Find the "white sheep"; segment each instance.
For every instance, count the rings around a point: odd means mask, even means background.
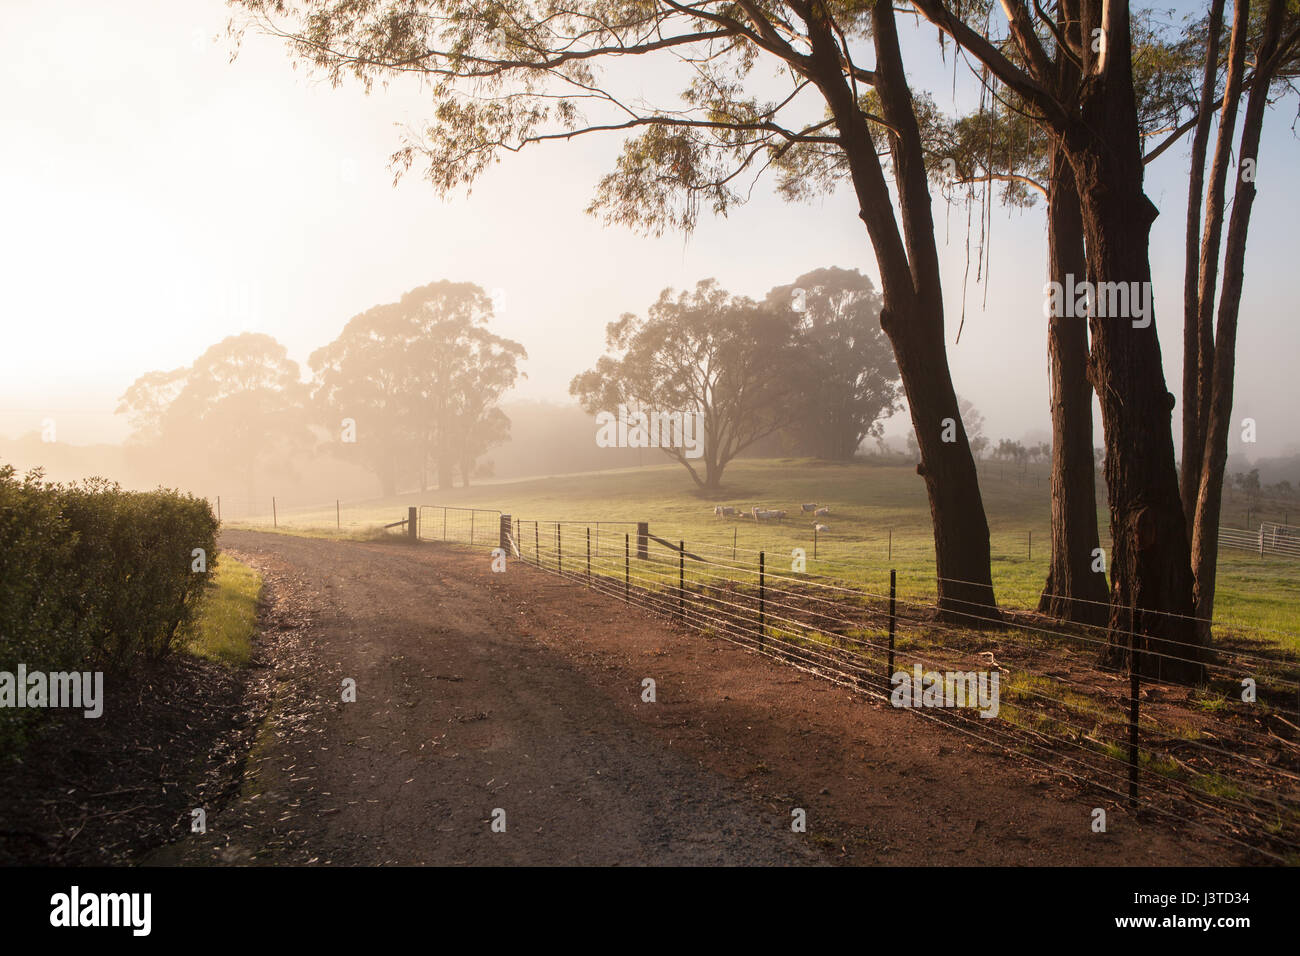
[[[801,505],[801,511],[805,513],[810,513],[815,511],[818,507],[816,503],[806,503]]]
[[[829,514],[829,507],[822,507],[815,510],[815,516],[825,516]]]
[[[823,524],[814,524],[814,530],[819,533],[825,533],[830,531],[830,529],[827,525]]]

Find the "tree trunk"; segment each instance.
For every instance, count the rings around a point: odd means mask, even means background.
[[[1254,175],[1242,176],[1248,159],[1255,166],[1271,77],[1268,70],[1277,46],[1284,6],[1283,0],[1270,0],[1253,83],[1243,123],[1238,171],[1223,267],[1223,285],[1218,312],[1211,394],[1193,530],[1193,561],[1196,611],[1201,639],[1209,643],[1217,574],[1218,534],[1234,392],[1236,335],[1243,282],[1246,240],[1256,191]]]
[[[1204,682],[1206,654],[1191,618],[1194,609],[1189,541],[1175,465],[1171,418],[1175,398],[1167,391],[1150,292],[1149,235],[1157,211],[1143,191],[1143,166],[1130,64],[1131,50],[1127,16],[1120,14],[1109,26],[1104,63],[1088,76],[1081,89],[1079,121],[1069,124],[1065,143],[1080,194],[1090,279],[1130,284],[1149,306],[1146,315],[1090,316],[1092,381],[1100,400],[1105,434],[1105,473],[1109,492],[1112,590],[1110,645],[1102,660],[1116,666],[1126,661],[1130,608],[1137,631],[1137,668],[1147,677],[1182,683]]]
[[[991,559],[988,527],[982,503],[974,459],[970,451],[948,367],[943,336],[942,317],[915,315],[900,317],[887,308],[881,311],[881,323],[894,348],[921,457],[917,470],[926,483],[934,532],[939,619],[969,627],[1000,621],[991,581]],[[943,441],[948,419],[956,440]]]
[[[1198,383],[1202,362],[1200,328],[1200,240],[1206,156],[1218,73],[1218,58],[1225,0],[1212,0],[1208,23],[1206,57],[1197,123],[1192,142],[1185,235],[1183,399],[1181,496],[1186,522],[1190,528],[1194,520],[1204,449],[1205,410],[1201,406]]]
[[[1094,570],[1099,544],[1092,435],[1092,389],[1087,377],[1088,343],[1085,319],[1053,315],[1049,320],[1048,337],[1051,389],[1052,440],[1051,509],[1051,546],[1049,570],[1038,610],[1062,620],[1099,625],[1106,622],[1108,593],[1105,573]],[[1087,275],[1081,213],[1072,170],[1058,149],[1050,158],[1048,226],[1050,279],[1065,288]]]
[[[870,237],[880,271],[883,303],[880,321],[893,346],[921,455],[918,471],[925,479],[934,529],[939,618],[965,626],[1000,620],[992,585],[989,534],[973,457],[962,421],[947,361],[942,296],[929,189],[915,109],[903,66],[891,0],[877,0],[871,7],[872,34],[876,53],[875,87],[888,123],[902,229],[902,234],[872,134],[853,89],[842,71],[841,47],[823,7],[813,3],[806,14],[811,45],[810,76],[825,96],[841,140],[862,219]],[[943,441],[947,431],[955,440]]]
[[[1249,28],[1249,0],[1235,0],[1227,72],[1215,152],[1210,171],[1210,180],[1206,200],[1206,214],[1199,259],[1197,301],[1198,369],[1195,401],[1198,418],[1197,439],[1202,450],[1200,456],[1191,464],[1193,487],[1199,489],[1214,384],[1216,359],[1216,346],[1214,334],[1214,317],[1228,168],[1231,164],[1232,143],[1240,98]]]

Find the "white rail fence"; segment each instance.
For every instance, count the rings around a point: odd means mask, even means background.
[[[1300,528],[1271,522],[1263,522],[1257,531],[1226,528],[1220,528],[1219,535],[1220,548],[1230,548],[1255,552],[1261,555],[1277,555],[1300,558]]]

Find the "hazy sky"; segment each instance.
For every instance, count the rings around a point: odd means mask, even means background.
[[[864,229],[846,192],[811,205],[785,205],[760,184],[752,203],[723,220],[704,217],[695,235],[646,239],[583,214],[597,181],[618,152],[615,138],[545,146],[507,157],[466,196],[443,202],[415,175],[392,187],[387,158],[399,143],[399,125],[428,116],[427,102],[413,86],[364,94],[353,85],[335,89],[293,67],[279,43],[250,33],[234,63],[223,33],[229,10],[222,2],[0,0],[0,122],[4,131],[0,160],[0,433],[16,437],[54,416],[61,441],[119,441],[127,426],[111,414],[117,397],[138,374],[190,364],[207,346],[241,330],[271,333],[304,365],[311,350],[333,339],[352,315],[436,279],[468,280],[500,293],[495,331],[523,342],[530,356],[516,396],[568,401],[567,382],[602,354],[604,325],[626,310],[642,313],[661,289],[715,276],[729,290],[754,296],[827,264],[877,273]],[[950,358],[958,390],[984,411],[993,438],[1048,429],[1043,210],[993,213],[990,288],[970,287],[965,330],[955,346],[965,258],[965,211],[937,201],[935,209],[948,298]],[[1300,336],[1294,292],[1300,200],[1292,181],[1300,166],[1293,100],[1271,114],[1260,161],[1239,346],[1236,415],[1258,419],[1258,454],[1278,454],[1297,442]],[[1186,144],[1163,155],[1150,170],[1147,192],[1162,211],[1152,240],[1157,312],[1169,385],[1180,392],[1182,248]],[[952,78],[930,30],[907,36],[914,81],[951,107]]]

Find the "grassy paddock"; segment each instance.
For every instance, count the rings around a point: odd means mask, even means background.
[[[497,482],[360,503],[344,503],[338,530],[334,505],[313,509],[282,502],[278,518],[281,531],[324,536],[373,537],[375,526],[405,518],[407,505],[440,505],[497,509],[526,521],[540,520],[543,553],[555,546],[544,530],[548,521],[591,523],[645,520],[653,533],[672,541],[685,540],[688,550],[730,560],[734,541],[736,560],[756,563],[758,551],[766,552],[768,567],[775,572],[790,572],[795,547],[805,549],[808,573],[839,579],[877,594],[887,591],[890,568],[897,569],[900,599],[927,603],[935,598],[935,566],[929,507],[923,482],[911,464],[879,460],[837,464],[800,459],[758,459],[733,462],[726,471],[723,490],[714,496],[699,493],[682,467],[673,465]],[[1050,493],[1047,466],[1020,467],[981,462],[981,488],[990,528],[993,574],[999,602],[1008,607],[1034,607],[1046,576],[1050,538]],[[1264,641],[1300,649],[1294,615],[1300,603],[1300,561],[1225,549],[1220,558],[1216,619],[1232,629],[1254,634]],[[789,518],[782,523],[714,518],[714,504],[788,510]],[[818,537],[814,558],[813,516],[798,512],[802,502],[814,502],[832,510],[820,520],[832,529]],[[613,526],[600,530],[601,553],[621,554],[623,529]],[[265,514],[230,515],[227,525],[264,528],[272,524],[268,506]],[[1098,481],[1100,544],[1110,554],[1104,486]],[[565,552],[577,555],[585,546],[566,528]],[[438,537],[439,527],[425,527],[425,537]],[[521,538],[526,550],[530,540],[526,525]]]
[[[191,654],[230,666],[239,667],[246,665],[251,655],[251,642],[257,632],[257,610],[262,587],[262,578],[256,571],[226,554],[221,554],[214,576],[214,586],[204,603],[197,618],[187,630],[183,647]]]

